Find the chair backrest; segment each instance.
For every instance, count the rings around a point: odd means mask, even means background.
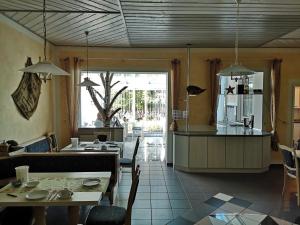
[[[283,163],[286,168],[290,170],[295,170],[296,167],[295,162],[294,157],[293,155],[295,150],[292,148],[279,144],[278,145],[278,146],[281,151],[283,159]]]
[[[300,158],[297,157],[296,149],[294,147],[293,149],[293,153],[295,157],[294,156],[295,161],[294,159],[295,163],[296,173],[296,178],[299,179],[299,162]],[[297,182],[299,182],[298,180]]]
[[[132,179],[133,181],[135,171],[136,169],[136,164],[135,166],[136,162],[136,157],[138,150],[140,141],[139,137],[140,138],[138,135],[136,142],[134,151],[132,160],[131,169],[132,175]]]
[[[135,170],[133,176],[131,187],[130,191],[129,196],[126,213],[126,216],[125,225],[131,225],[131,221],[132,207],[134,203],[136,196],[137,191],[139,183],[140,171],[141,173],[140,169],[139,165],[138,165]]]

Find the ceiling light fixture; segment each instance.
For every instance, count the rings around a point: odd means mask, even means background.
[[[88,47],[88,38],[89,32],[87,31],[85,31],[86,39],[86,66],[87,72],[86,70],[87,77],[84,78],[84,81],[79,84],[79,86],[85,87],[96,86],[100,86],[100,85],[94,82],[89,79],[89,65],[88,60],[89,56]]]
[[[44,59],[42,62],[40,57],[39,62],[31,66],[20,69],[19,71],[31,73],[37,73],[41,79],[45,82],[47,81],[45,80],[51,80],[53,74],[54,75],[70,75],[69,73],[63,70],[55,65],[49,61],[47,61],[46,53],[47,43],[47,39],[46,33],[47,35],[46,24],[46,0],[44,0],[43,3],[43,31],[44,37],[43,35],[44,43]]]
[[[252,70],[245,67],[241,65],[239,65],[238,54],[238,48],[239,30],[239,6],[241,2],[241,0],[236,0],[237,9],[236,20],[236,24],[235,43],[235,63],[228,67],[220,71],[217,75],[222,76],[231,76],[231,78],[234,76],[246,76],[255,74],[255,71]]]

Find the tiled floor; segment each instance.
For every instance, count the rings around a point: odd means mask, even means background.
[[[166,167],[164,163],[159,161],[153,161],[148,163],[143,162],[139,162],[141,166],[141,171],[140,181],[132,216],[133,221],[132,222],[133,225],[148,225],[146,224],[159,225],[166,224],[188,209],[191,209],[191,204],[186,195],[176,175],[171,167]],[[131,178],[130,173],[124,173],[119,187],[119,192],[117,201],[117,205],[126,207],[130,188]]]
[[[281,196],[282,182],[283,179],[282,168],[278,167],[272,167],[268,172],[260,174],[193,174],[174,171],[171,167],[167,167],[164,162],[160,162],[164,157],[164,147],[162,138],[156,137],[144,138],[141,143],[137,157],[142,171],[137,195],[132,216],[132,225],[163,225],[173,221],[181,225],[185,225],[195,223],[215,211],[221,203],[217,200],[209,200],[207,205],[207,200],[218,193],[222,193],[236,197],[231,203],[241,205],[245,208],[287,220],[291,222],[300,224],[300,209],[296,204],[296,198],[293,185],[289,185],[289,190],[283,199]],[[130,173],[123,173],[118,193],[117,204],[126,207],[131,181],[131,177]],[[50,224],[56,225],[65,224],[63,210],[49,210],[48,217]],[[124,157],[131,157],[135,142],[131,141],[125,143]],[[229,211],[233,205],[229,205],[223,206],[222,210]],[[82,221],[87,212],[87,208],[82,214]],[[59,218],[59,222],[55,218]]]

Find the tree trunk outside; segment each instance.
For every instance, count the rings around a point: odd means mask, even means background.
[[[104,120],[104,127],[108,128],[109,126],[110,128],[110,118],[109,120],[108,118]]]

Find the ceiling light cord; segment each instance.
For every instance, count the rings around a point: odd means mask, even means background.
[[[235,41],[235,65],[238,65],[239,64],[238,57],[238,49],[239,45],[238,47],[239,31],[239,1],[237,1],[237,9],[236,22],[236,26]]]
[[[89,54],[88,47],[89,45],[88,40],[88,36],[89,32],[87,31],[85,31],[86,37],[86,58],[87,72],[87,79],[89,76],[89,66],[88,62]]]
[[[47,57],[46,59],[46,44],[47,40],[46,33],[46,0],[43,0],[43,25],[44,41],[44,59],[46,62]]]

